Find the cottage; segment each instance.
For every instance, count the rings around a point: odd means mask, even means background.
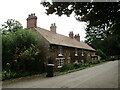
[[[80,41],[80,37],[79,34],[74,35],[73,31],[72,30],[69,34],[69,37],[62,35],[57,33],[56,30],[57,27],[55,23],[50,25],[50,30],[47,30],[40,27],[37,27],[37,16],[36,18],[35,14],[32,14],[28,16],[27,21],[27,28],[31,28],[37,31],[42,39],[45,43],[45,45],[48,49],[49,56],[50,55],[51,55],[53,59],[53,63],[55,64],[55,69],[61,68],[64,64],[75,63],[82,63],[87,62],[93,60],[95,60],[91,57],[95,56],[95,49],[94,49],[87,44],[83,42]]]

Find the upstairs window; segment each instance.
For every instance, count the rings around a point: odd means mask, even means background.
[[[84,51],[82,49],[82,56],[84,56]]]
[[[90,52],[88,52],[88,56],[90,56]]]
[[[78,56],[78,51],[76,47],[75,50],[75,56]]]
[[[58,56],[63,56],[62,46],[59,46],[58,49]]]

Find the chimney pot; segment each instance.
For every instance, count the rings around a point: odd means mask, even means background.
[[[53,26],[56,26],[54,22]]]
[[[56,33],[56,26],[54,22],[52,25],[51,23],[50,30],[51,32]]]
[[[80,37],[79,34],[77,34],[73,37],[78,41],[80,41]]]
[[[73,31],[72,31],[69,33],[69,37],[73,39],[74,37]]]
[[[29,14],[28,18],[27,19],[27,27],[28,29],[32,28],[37,27],[37,17],[35,16],[35,12],[34,14]]]

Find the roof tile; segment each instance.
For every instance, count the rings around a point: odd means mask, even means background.
[[[87,44],[83,42],[80,41],[80,42],[75,39],[73,39],[69,37],[56,33],[52,33],[52,32],[42,28],[38,27],[34,29],[37,30],[45,39],[49,41],[50,44],[54,44],[59,45],[71,47],[85,49],[95,51],[95,49],[94,49]]]

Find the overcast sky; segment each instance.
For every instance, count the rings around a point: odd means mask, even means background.
[[[52,23],[56,23],[57,29],[57,33],[62,34],[68,36],[69,32],[72,31],[75,33],[73,34],[78,34],[79,32],[80,36],[80,37],[82,41],[85,40],[85,32],[84,28],[86,27],[84,22],[79,22],[74,18],[74,14],[73,14],[69,17],[65,16],[65,15],[60,17],[56,15],[49,15],[49,16],[45,14],[45,8],[41,5],[40,4],[41,0],[1,0],[0,3],[0,24],[2,24],[6,21],[8,20],[6,19],[13,19],[17,20],[22,24],[25,29],[26,27],[26,19],[28,16],[28,14],[35,13],[35,14],[38,18],[37,22],[37,26],[42,27],[40,28],[44,28],[48,30],[50,29],[51,22]]]

